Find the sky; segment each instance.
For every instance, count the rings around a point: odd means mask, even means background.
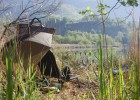
[[[57,1],[62,1],[61,11],[60,12],[59,11],[60,15],[65,16],[62,14],[68,14],[66,15],[72,17],[70,18],[75,18],[73,17],[77,18],[74,16],[78,16],[78,13],[83,10],[84,10],[89,6],[91,7],[93,12],[95,12],[96,15],[97,13],[97,9],[96,7],[98,3],[97,4],[97,0],[59,0]],[[111,18],[117,18],[115,17],[119,18],[124,19],[129,15],[132,10],[132,7],[127,7],[121,6],[119,3],[111,12],[109,16]],[[115,5],[115,3],[119,0],[103,0],[104,4],[106,4],[110,6],[110,8],[105,10],[108,11]],[[14,4],[20,5],[22,3],[19,1],[24,1],[24,4],[26,4],[28,0],[6,0],[9,4],[14,6]],[[140,6],[134,9],[134,15],[136,20],[138,20],[140,16]],[[13,7],[16,9],[15,12],[20,12],[18,11],[19,9],[17,5],[16,7]],[[127,19],[128,20],[132,20],[132,16]],[[17,3],[10,3],[14,1]],[[68,13],[63,13],[63,11],[65,11]],[[67,9],[66,11],[66,8],[70,8],[72,9]],[[38,1],[36,0],[31,0],[34,1]],[[139,3],[140,5],[140,0]]]
[[[135,17],[136,21],[140,16],[140,5],[139,7],[135,7],[133,10],[133,8],[129,6],[125,7],[119,4],[111,11],[110,16],[112,18],[117,18],[115,17],[119,18],[123,18],[125,19],[130,13],[131,12],[133,11],[133,13]],[[97,9],[96,7],[98,3],[97,4],[97,0],[63,0],[63,4],[68,4],[73,6],[80,10],[86,9],[87,5],[88,7],[89,5],[96,14],[97,12],[96,13]],[[103,0],[104,4],[106,4],[110,6],[111,8],[105,10],[108,11],[114,6],[117,1],[118,0]],[[132,16],[128,18],[128,20],[132,20]]]

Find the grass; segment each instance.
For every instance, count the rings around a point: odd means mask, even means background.
[[[79,89],[77,86],[77,81],[75,80],[71,82],[66,82],[63,87],[59,94],[54,91],[50,91],[43,94],[41,90],[40,92],[40,85],[41,83],[37,81],[37,73],[35,69],[35,67],[32,63],[31,64],[30,57],[28,67],[26,72],[23,67],[23,62],[24,62],[20,57],[19,61],[15,65],[14,60],[15,52],[15,47],[13,47],[12,52],[8,52],[7,51],[5,61],[6,59],[6,73],[7,79],[6,77],[6,82],[4,82],[4,72],[0,70],[0,99],[5,100],[12,100],[10,99],[19,100],[42,100],[42,99],[46,100],[48,99],[53,100],[57,99],[58,100],[65,100],[69,98],[69,100],[91,100],[89,99],[98,100],[139,100],[139,74],[138,70],[139,66],[137,62],[128,56],[128,57],[124,58],[127,59],[125,63],[129,64],[129,70],[128,72],[124,72],[121,68],[123,64],[120,57],[117,61],[113,59],[118,55],[115,55],[113,50],[110,51],[108,60],[105,60],[104,53],[104,51],[102,47],[102,40],[101,36],[100,36],[98,48],[98,52],[95,52],[87,50],[86,53],[81,51],[80,52],[76,52],[60,50],[53,50],[57,60],[60,69],[61,69],[66,66],[67,66],[73,69],[73,73],[80,75],[79,80],[79,82],[81,87]],[[118,68],[119,70],[119,74],[114,76],[112,72],[114,68]],[[15,70],[14,69],[15,73],[13,76],[13,68],[17,68]],[[91,55],[93,57],[95,62],[93,62],[93,59],[90,59]]]

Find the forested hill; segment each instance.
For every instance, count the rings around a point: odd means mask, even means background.
[[[51,27],[55,27],[56,29],[56,34],[62,35],[66,35],[67,33],[67,31],[76,31],[85,32],[93,34],[98,34],[102,33],[102,28],[101,19],[99,18],[89,18],[85,17],[78,21],[72,21],[71,19],[65,18],[61,19],[57,18],[49,18],[46,23],[46,26]],[[129,23],[125,23],[120,21],[122,20],[118,20],[108,19],[106,22],[105,27],[106,25],[106,34],[112,37],[113,38],[120,37],[122,34],[124,38],[126,40],[128,40],[129,36],[130,28],[131,24]]]

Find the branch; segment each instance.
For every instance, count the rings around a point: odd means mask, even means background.
[[[3,26],[5,27],[5,30],[4,30],[0,39],[5,35],[6,31],[10,25],[11,27],[12,24],[16,24],[18,20],[19,21],[23,21],[24,19],[24,22],[26,18],[21,18],[21,17],[23,14],[29,12],[27,13],[31,13],[29,16],[29,20],[31,20],[30,17],[37,14],[39,15],[40,14],[45,14],[43,16],[39,17],[39,19],[42,18],[44,18],[49,15],[55,12],[58,7],[59,7],[61,3],[60,2],[56,3],[58,5],[54,5],[54,3],[58,0],[53,0],[53,2],[49,0],[40,0],[36,3],[32,2],[32,0],[29,0],[27,4],[26,3],[25,7],[17,17],[16,19],[7,25]],[[48,5],[50,8],[46,10],[45,7],[46,6]],[[49,5],[47,4],[52,3]],[[43,7],[40,6],[41,4],[42,6]],[[33,3],[35,4],[32,4]],[[50,7],[51,6],[53,7]]]
[[[39,17],[39,19],[42,18],[44,18],[54,13],[61,4],[61,2],[60,2],[56,5],[52,5],[54,4],[50,5],[50,6],[49,10],[46,10],[46,8],[39,10],[36,11],[29,15],[29,17],[30,17],[37,14],[37,15],[42,14],[46,14],[43,16]]]
[[[3,0],[0,0],[0,15],[1,15],[5,12],[11,8],[11,7],[6,6],[3,4]]]
[[[104,19],[100,22],[93,25],[98,25],[104,23],[108,18],[111,11],[118,5],[119,1],[117,2],[116,3],[109,11],[108,11],[106,15],[107,15],[105,19]],[[97,15],[95,16],[100,16],[104,14],[99,14],[101,15]]]
[[[15,20],[9,24],[9,27],[12,23],[16,23],[17,21],[18,20],[19,20],[22,15],[28,10],[40,4],[44,3],[45,0],[43,0],[43,1],[36,4],[28,7],[28,6],[31,1],[32,0],[29,0],[26,6],[16,19],[17,20]]]

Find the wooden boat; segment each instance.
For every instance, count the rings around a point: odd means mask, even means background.
[[[53,28],[49,28],[43,27],[40,21],[36,18],[35,18],[29,23],[21,23],[19,22],[16,26],[16,34],[14,31],[13,35],[12,33],[10,30],[6,30],[8,31],[6,32],[12,34],[12,35],[11,39],[10,37],[8,38],[6,44],[5,42],[5,47],[9,49],[6,49],[6,53],[11,52],[13,48],[14,45],[16,45],[16,47],[15,54],[16,52],[15,60],[13,60],[17,63],[22,57],[24,68],[26,69],[28,65],[29,62],[31,61],[32,64],[37,65],[42,58],[47,52],[51,47],[52,37],[55,31],[55,29]],[[15,39],[16,42],[12,41]]]

